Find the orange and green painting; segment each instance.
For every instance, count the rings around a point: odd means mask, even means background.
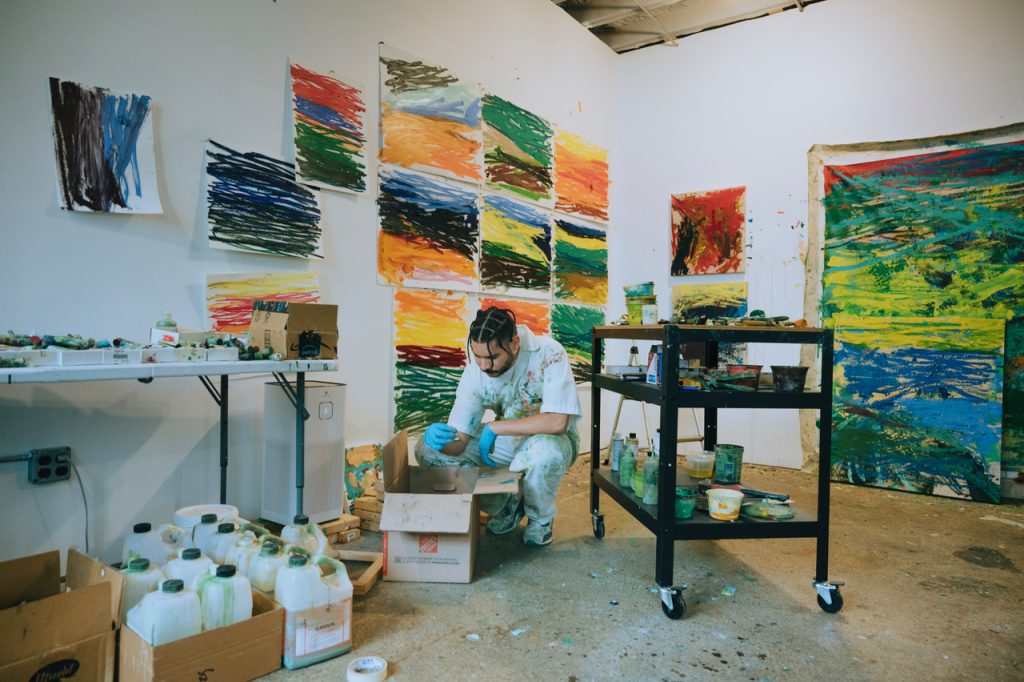
[[[211,274],[206,277],[206,308],[211,330],[234,334],[247,334],[251,323],[253,303],[257,299],[306,303],[318,303],[320,296],[319,279],[317,272],[261,272],[238,274]]]
[[[378,245],[378,273],[381,284],[420,287],[432,287],[470,290],[478,288],[477,259],[479,235],[477,193],[443,180],[397,168],[381,167],[378,202],[380,226]]]
[[[454,402],[456,389],[467,360],[465,346],[469,330],[467,319],[467,298],[465,294],[447,293],[425,290],[395,289],[393,310],[395,361],[394,400],[394,432],[408,429],[412,432],[422,431],[430,422],[446,421]]]
[[[608,221],[609,166],[607,150],[588,142],[581,136],[558,129],[554,138],[554,149],[556,210],[602,221]]]
[[[672,247],[671,276],[744,272],[745,268],[744,253],[744,226],[746,221],[745,200],[745,186],[725,189],[685,194],[671,195]]]
[[[556,219],[553,273],[555,299],[563,301],[571,301],[593,305],[603,306],[607,304],[608,292],[608,258],[607,235],[603,230],[562,219]]]
[[[482,200],[481,229],[482,239],[480,261],[481,282],[484,290],[530,296],[549,298],[551,285],[551,215],[525,203],[494,194],[487,194]]]
[[[487,187],[507,190],[530,200],[545,203],[550,202],[553,195],[553,129],[546,120],[495,95],[485,94],[482,100],[484,163]]]
[[[514,314],[517,324],[526,325],[534,334],[543,335],[550,335],[551,321],[551,307],[549,303],[536,301],[527,301],[507,298],[481,297],[479,301],[480,310],[496,307],[508,310]]]
[[[387,163],[468,181],[479,181],[482,177],[482,158],[481,97],[477,86],[465,83],[445,67],[431,64],[401,51],[382,45],[380,53],[381,133],[380,161]]]

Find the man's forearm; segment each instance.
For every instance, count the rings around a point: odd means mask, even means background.
[[[565,433],[569,423],[570,415],[559,413],[542,413],[519,419],[490,422],[491,429],[499,436],[526,436],[540,434],[547,434],[560,435]]]

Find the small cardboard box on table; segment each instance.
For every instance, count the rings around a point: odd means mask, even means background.
[[[280,353],[284,359],[336,359],[338,346],[337,305],[258,300],[253,304],[253,315],[248,334],[248,344],[262,348],[269,347],[276,353]]]
[[[384,555],[383,578],[388,581],[468,583],[472,581],[479,535],[479,495],[492,493],[516,493],[520,474],[510,472],[507,468],[447,467],[429,467],[409,466],[408,433],[403,431],[383,448],[385,495],[380,526],[384,534]]]
[[[118,572],[72,549],[68,552],[66,585],[69,591],[62,593],[59,552],[53,551],[0,563],[0,680],[53,680],[67,678],[113,681],[115,665],[116,621],[120,603],[122,577]]]

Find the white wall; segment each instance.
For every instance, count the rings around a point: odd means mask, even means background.
[[[807,214],[807,150],[813,145],[914,138],[987,128],[1024,121],[1024,40],[1024,3],[1017,0],[827,0],[801,12],[792,11],[685,38],[677,48],[657,46],[621,56],[617,94],[619,116],[612,171],[612,219],[617,228],[610,234],[610,318],[624,313],[621,285],[655,278],[662,314],[667,315],[673,283],[747,280],[750,308],[795,318],[803,317],[803,278]],[[747,186],[748,265],[746,274],[670,278],[670,194],[738,186]],[[798,419],[795,411],[720,411],[719,441],[746,445],[746,461],[801,466]],[[797,364],[796,347],[770,354],[765,347],[752,347],[751,362]]]
[[[182,327],[204,328],[204,284],[207,273],[319,270],[323,301],[340,304],[340,370],[317,378],[348,383],[347,442],[378,441],[389,436],[391,290],[376,284],[376,216],[373,191],[361,198],[323,192],[326,259],[317,263],[209,249],[203,219],[203,142],[210,137],[236,148],[289,155],[287,61],[290,55],[314,68],[328,68],[365,86],[370,154],[377,154],[377,60],[379,40],[442,64],[498,94],[606,147],[613,143],[616,56],[548,0],[382,0],[377,2],[318,0],[178,0],[174,2],[19,0],[5,3],[0,30],[0,120],[3,292],[0,320],[3,329],[142,339],[167,304]],[[178,507],[218,499],[218,427],[216,406],[196,379],[167,379],[146,386],[133,382],[6,386],[0,392],[0,456],[52,445],[71,445],[89,496],[92,550],[108,561],[118,559],[120,538],[135,520],[165,520]],[[164,216],[88,215],[58,209],[49,122],[47,80],[49,76],[153,96],[155,107],[155,143]],[[0,547],[0,559],[82,543],[84,522],[78,487],[73,481],[40,488],[28,485],[24,464],[0,464],[0,516],[19,528]],[[268,376],[231,380],[231,461],[228,496],[247,516],[258,513],[261,389]]]

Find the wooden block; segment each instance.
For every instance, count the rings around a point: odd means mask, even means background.
[[[353,592],[357,595],[365,595],[369,590],[380,578],[383,566],[383,553],[374,552],[343,550],[338,550],[338,558],[346,565],[353,588]],[[368,566],[360,570],[362,564],[368,564]]]
[[[375,497],[368,497],[364,496],[355,500],[355,509],[358,510],[381,513],[383,508],[383,503]]]
[[[361,535],[359,528],[352,528],[354,529],[349,529],[339,532],[336,537],[335,542],[342,544],[352,543],[360,539]]]
[[[372,520],[363,520],[360,525],[360,529],[366,531],[376,532],[380,532],[380,524],[379,520],[374,521]]]
[[[381,513],[360,509],[355,510],[357,516],[364,521],[371,521],[379,523],[381,519]],[[365,526],[360,523],[361,528]]]
[[[358,527],[360,520],[357,516],[350,514],[342,514],[338,519],[321,524],[321,527],[325,534],[329,536],[349,529]]]

